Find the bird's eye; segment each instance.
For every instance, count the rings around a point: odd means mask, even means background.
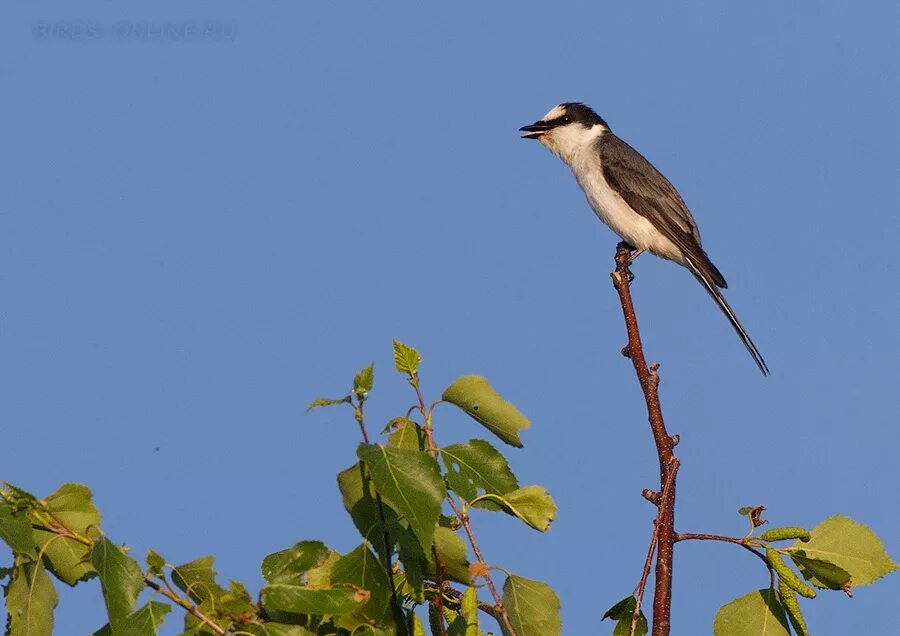
[[[569,116],[563,116],[561,119],[561,124],[565,125],[571,122]]]

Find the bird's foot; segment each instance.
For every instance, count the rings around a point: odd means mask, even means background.
[[[628,269],[634,260],[644,252],[644,250],[638,249],[626,241],[622,241],[617,245],[616,258],[617,271],[624,272],[627,276],[629,285],[634,279],[634,274]]]
[[[632,248],[632,250],[626,262],[625,266],[628,267],[637,259],[637,257],[644,253],[645,250],[641,249],[640,250]]]

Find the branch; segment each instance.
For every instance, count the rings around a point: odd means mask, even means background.
[[[435,460],[437,456],[437,448],[433,436],[431,409],[426,408],[417,373],[408,373],[408,381],[415,391],[418,401],[418,405],[411,408],[407,415],[408,418],[412,411],[417,408],[423,416],[424,422],[423,430],[426,436],[427,451]],[[444,577],[444,566],[440,558],[436,547],[432,546],[432,555],[434,560],[437,577],[438,590],[443,589],[445,584]],[[439,593],[436,597],[436,605],[439,625],[441,632],[441,636],[447,636],[447,629],[444,621],[443,604],[443,596]]]
[[[164,596],[183,608],[190,614],[208,626],[218,634],[227,634],[226,630],[215,623],[198,609],[196,605],[174,593],[171,589],[166,586],[161,585],[156,581],[152,579],[149,575],[145,575],[144,582],[146,585]]]
[[[495,602],[495,607],[507,634],[511,636],[516,636],[516,631],[512,625],[508,614],[502,602],[502,599],[497,590],[490,575],[489,568],[480,549],[471,526],[470,519],[467,512],[459,507],[449,494],[447,500],[454,512],[460,520],[471,545],[477,561],[482,567],[482,574],[486,582],[490,592]]]
[[[643,569],[642,576],[637,589],[636,605],[632,617],[630,636],[635,636],[640,615],[643,598],[645,592],[647,580],[649,576],[653,556],[657,546],[659,537],[660,517],[664,508],[660,507],[655,522],[650,545]],[[651,499],[656,502],[667,500],[667,493],[671,488],[674,481],[678,466],[678,459],[673,457],[674,467],[667,475],[667,480],[661,492]]]
[[[461,600],[463,593],[446,584],[441,588],[434,584],[427,582],[423,585],[426,590],[440,594],[442,588],[444,594],[453,598],[457,601]],[[488,603],[478,602],[478,609],[495,619],[498,623],[502,621],[501,615],[496,607]]]
[[[677,533],[675,536],[675,542],[690,540],[705,540],[725,542],[739,545],[761,559],[768,569],[771,577],[773,574],[773,570],[768,558],[763,554],[747,543],[745,539],[702,533]]]
[[[615,258],[616,268],[611,275],[614,287],[619,294],[629,342],[622,351],[632,362],[646,402],[648,418],[658,454],[660,477],[660,491],[658,499],[658,513],[654,533],[657,547],[652,636],[668,636],[670,629],[673,551],[675,539],[674,520],[675,496],[676,492],[675,481],[679,464],[672,451],[677,439],[670,436],[666,430],[658,394],[658,365],[648,367],[644,354],[630,290],[630,282],[634,278],[628,268],[631,261],[631,248],[625,242],[618,244]]]

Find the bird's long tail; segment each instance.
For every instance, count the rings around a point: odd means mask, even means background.
[[[764,359],[732,309],[713,280],[711,274],[707,273],[704,268],[698,266],[691,258],[687,258],[688,264],[691,270],[727,317],[760,370],[765,375],[769,375],[769,370]]]

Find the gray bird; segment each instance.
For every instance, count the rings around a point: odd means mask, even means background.
[[[612,132],[606,122],[589,107],[581,103],[569,102],[557,105],[540,120],[520,129],[524,138],[538,140],[571,168],[592,209],[603,222],[636,250],[631,259],[646,251],[680,264],[690,270],[713,298],[729,320],[763,374],[767,375],[769,371],[764,359],[719,289],[728,287],[725,280],[704,251],[696,222],[677,190],[657,169],[638,152]]]

